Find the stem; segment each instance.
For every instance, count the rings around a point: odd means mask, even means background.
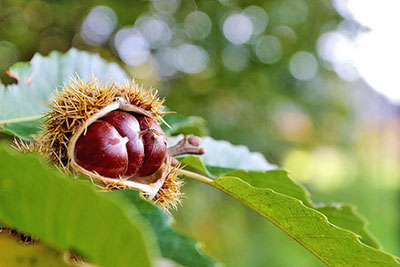
[[[182,169],[181,168],[178,172],[178,176],[180,176],[193,179],[207,184],[211,184],[213,181],[213,180],[205,176],[189,171]]]
[[[168,149],[168,155],[173,157],[187,154],[200,155],[204,154],[206,152],[205,148],[200,148],[199,146],[201,142],[202,141],[200,137],[192,136],[183,136],[185,137],[181,140],[175,145],[169,148]]]

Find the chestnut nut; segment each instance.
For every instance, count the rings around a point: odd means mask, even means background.
[[[142,177],[151,175],[160,168],[166,156],[167,150],[167,145],[165,135],[159,124],[152,118],[141,115],[133,114],[123,111],[117,110],[109,113],[93,123],[88,127],[86,133],[83,133],[78,139],[74,150],[76,161],[78,164],[87,170],[96,172],[101,176],[113,178],[124,177]]]
[[[101,83],[94,77],[88,81],[84,81],[77,77],[55,93],[50,105],[50,110],[45,116],[43,128],[32,143],[16,142],[17,148],[23,151],[38,152],[50,161],[67,170],[87,176],[102,183],[106,190],[125,188],[136,189],[142,192],[145,197],[152,200],[166,210],[176,207],[182,196],[180,189],[182,183],[177,177],[180,170],[179,162],[175,157],[180,155],[191,154],[201,155],[205,153],[205,149],[199,147],[202,138],[191,136],[186,136],[173,146],[167,148],[166,137],[158,122],[165,122],[162,117],[165,113],[163,105],[163,100],[159,98],[156,91],[139,88],[134,81],[121,84],[112,82]]]

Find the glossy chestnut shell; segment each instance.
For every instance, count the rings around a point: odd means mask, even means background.
[[[142,177],[151,175],[157,171],[162,165],[167,153],[167,145],[165,135],[159,124],[152,118],[123,111],[117,110],[111,112],[92,123],[82,135],[77,140],[74,153],[76,162],[82,167],[88,171],[95,172],[104,177],[114,178],[123,177]]]

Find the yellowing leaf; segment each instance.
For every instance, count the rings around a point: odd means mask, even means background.
[[[61,253],[41,243],[24,244],[16,237],[8,234],[2,233],[0,235],[0,266],[15,267],[29,267],[33,266],[42,267],[54,266],[61,267],[70,267],[73,266],[65,262]]]

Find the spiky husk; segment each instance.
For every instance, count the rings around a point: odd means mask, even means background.
[[[8,235],[13,236],[15,237],[25,245],[35,243],[37,242],[37,239],[33,238],[30,236],[22,233],[11,228],[7,228],[9,227],[5,228],[0,228],[0,234]]]
[[[153,200],[156,204],[168,212],[172,209],[177,209],[178,205],[180,205],[181,201],[184,196],[184,194],[180,191],[180,187],[183,185],[183,181],[178,178],[177,175],[180,167],[171,167],[163,184],[157,193]]]
[[[147,111],[155,118],[161,118],[163,113],[162,109],[163,100],[158,99],[157,91],[147,91],[137,88],[134,81],[121,85],[109,82],[102,84],[95,79],[86,82],[79,78],[72,80],[71,84],[65,84],[62,90],[56,91],[52,101],[49,106],[51,110],[45,117],[44,128],[37,138],[36,141],[37,150],[46,155],[47,158],[54,162],[58,162],[62,166],[67,168],[69,163],[67,152],[68,143],[71,137],[87,120],[107,106],[122,100]]]
[[[46,114],[42,131],[39,133],[34,142],[27,143],[20,141],[15,142],[16,148],[23,152],[38,152],[57,165],[67,171],[75,170],[68,151],[70,143],[72,137],[76,137],[82,129],[81,127],[86,127],[89,120],[94,118],[114,104],[120,102],[131,104],[147,112],[149,116],[162,121],[163,109],[163,100],[159,99],[157,95],[157,91],[152,90],[148,91],[136,87],[134,81],[121,85],[109,82],[102,84],[95,79],[85,82],[78,77],[67,84],[60,90],[56,92],[49,106],[50,112]],[[180,190],[182,182],[176,178],[177,168],[170,165],[170,162],[166,162],[158,172],[160,182],[165,181],[161,186],[157,193],[149,196],[161,207],[166,210],[177,207],[182,197]],[[131,181],[124,180],[123,178],[117,179],[111,179],[103,177],[95,173],[91,173],[88,177],[99,181],[104,185],[103,189],[108,190],[130,188],[139,188],[134,186],[130,186]],[[146,191],[142,193],[146,196]]]
[[[183,181],[178,178],[177,176],[179,169],[179,167],[168,165],[163,165],[164,170],[165,178],[164,182],[160,188],[157,193],[152,199],[153,202],[163,209],[168,212],[172,209],[176,209],[181,203],[181,201],[184,195],[180,190],[181,186],[183,186]],[[97,179],[107,186],[103,187],[104,191],[109,191],[117,189],[125,189],[129,188],[123,180],[119,179],[115,179],[112,182],[102,181],[101,178]],[[148,194],[142,193],[145,198],[148,198]]]

